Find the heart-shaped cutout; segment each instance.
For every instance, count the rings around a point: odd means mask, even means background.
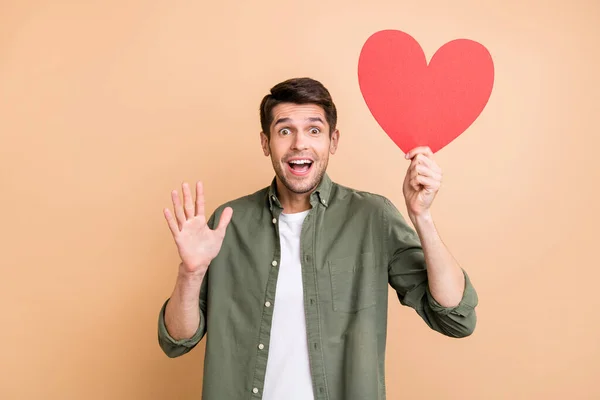
[[[428,146],[435,153],[462,134],[479,116],[487,104],[492,91],[494,79],[494,67],[491,55],[482,44],[466,39],[456,39],[445,44],[435,53],[428,66],[423,49],[412,36],[397,30],[383,30],[374,34],[365,42],[359,58],[358,73],[360,89],[368,107],[377,122],[398,147],[405,153],[418,146]]]

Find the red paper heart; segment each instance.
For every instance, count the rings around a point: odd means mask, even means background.
[[[384,30],[373,34],[364,44],[359,58],[358,73],[360,89],[368,107],[379,125],[404,153],[418,146],[429,146],[434,153],[441,149],[462,134],[478,117],[485,107],[491,94],[494,78],[494,65],[490,54],[482,44],[466,39],[459,39],[448,42],[435,53],[428,66],[424,51],[415,39],[406,33],[395,30]]]

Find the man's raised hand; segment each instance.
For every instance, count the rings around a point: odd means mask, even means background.
[[[221,248],[227,227],[232,217],[233,211],[231,207],[226,207],[222,213],[218,225],[214,230],[209,227],[205,216],[205,204],[202,181],[196,182],[196,201],[193,200],[190,188],[187,182],[182,183],[183,204],[177,190],[173,190],[171,194],[175,216],[168,208],[164,208],[164,215],[175,241],[182,263],[182,272],[193,274],[205,274],[210,263],[218,254]]]

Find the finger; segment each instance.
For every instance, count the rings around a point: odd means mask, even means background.
[[[418,164],[418,160],[416,158],[412,158],[408,168],[408,171],[412,174],[414,173],[416,165]]]
[[[411,186],[421,189],[422,188],[426,190],[435,190],[439,189],[440,185],[439,181],[438,180],[421,175],[417,175],[411,182]]]
[[[442,179],[442,171],[435,161],[424,154],[420,153],[415,156],[411,161],[410,168],[418,170],[420,174],[433,177],[437,179]],[[429,171],[433,171],[432,175]]]
[[[420,164],[419,161],[418,157],[414,157],[411,161],[408,169],[409,171],[410,177],[413,178],[420,174],[419,173],[420,169],[424,168],[425,167],[426,168],[424,164]]]
[[[416,177],[412,177],[409,182],[410,186],[416,191],[420,191],[422,189],[421,185],[418,181],[417,177],[415,176]]]
[[[420,175],[428,177],[435,179],[441,179],[441,174],[438,172],[424,165],[420,164],[415,166],[415,170],[417,173],[417,175]]]
[[[168,208],[164,208],[164,215],[168,225],[174,237],[178,234],[179,234],[179,228],[177,222],[172,214]]]
[[[412,158],[409,166],[409,170],[414,171],[421,170],[421,168],[428,168],[432,169],[433,163],[433,161],[422,154],[419,154]]]
[[[192,218],[194,215],[194,203],[192,197],[190,188],[187,182],[184,182],[182,186],[182,190],[184,199],[184,206],[186,219]]]
[[[405,156],[406,159],[413,159],[416,155],[420,154],[424,154],[428,157],[433,157],[433,153],[429,147],[427,146],[419,146],[409,151]]]
[[[434,164],[433,160],[423,153],[419,153],[412,159],[416,160],[416,163],[419,164],[425,165],[429,167],[430,167]]]
[[[205,215],[205,202],[203,190],[203,186],[202,182],[198,181],[196,185],[196,216],[200,216],[204,217]]]
[[[178,193],[176,190],[172,190],[172,198],[174,210],[178,225],[180,231],[183,225],[186,220],[181,201]]]
[[[412,159],[407,172],[407,176],[410,181],[411,181],[418,175],[418,171],[416,169],[417,164],[416,163],[415,159]]]
[[[417,164],[421,164],[426,166],[435,171],[441,174],[442,171],[438,164],[437,164],[433,158],[422,153],[417,155],[413,158],[413,160],[417,160]]]
[[[219,223],[216,229],[223,237],[224,235],[227,227],[232,218],[233,210],[231,207],[226,207],[223,211],[220,218]]]
[[[409,183],[411,187],[417,191],[421,189],[419,184],[417,180],[419,173],[416,168],[417,167],[416,160],[413,158],[411,162],[409,173]]]

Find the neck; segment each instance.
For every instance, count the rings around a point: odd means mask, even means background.
[[[292,192],[277,178],[277,189],[279,200],[283,208],[283,212],[286,214],[291,214],[300,212],[305,211],[311,208],[310,199],[310,194],[313,192],[304,193],[300,194]]]

